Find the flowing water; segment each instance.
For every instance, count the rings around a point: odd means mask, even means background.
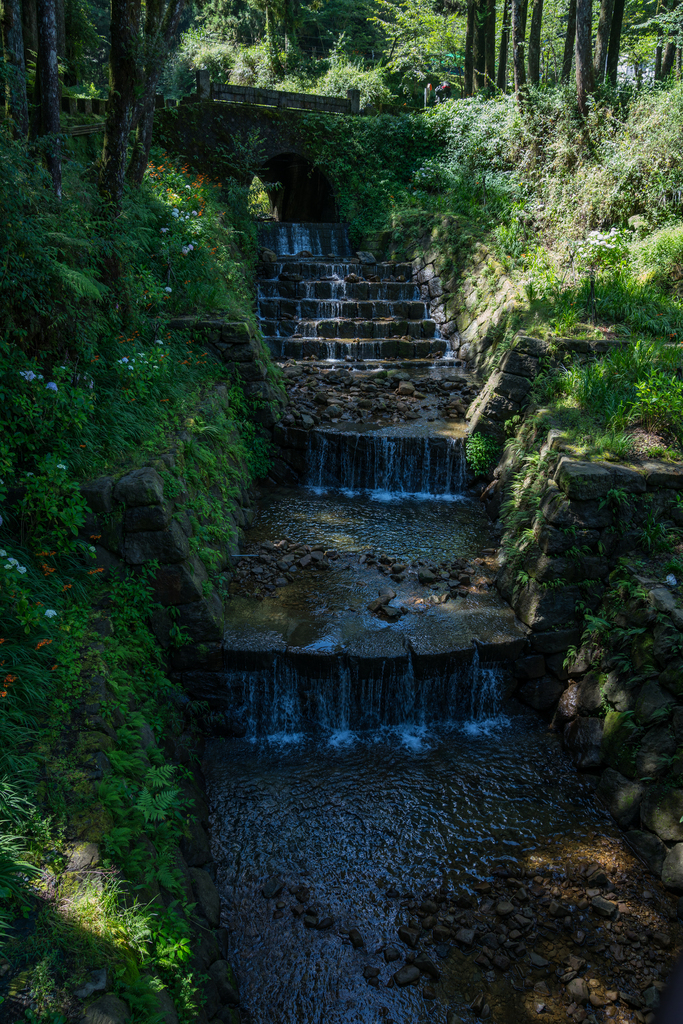
[[[244,1019],[257,1024],[413,1024],[445,1020],[448,1006],[458,1011],[454,1021],[474,1019],[466,1006],[483,987],[496,1024],[537,1020],[538,1011],[513,961],[527,952],[510,940],[512,966],[504,973],[488,972],[456,941],[436,941],[427,929],[419,941],[439,970],[440,981],[399,988],[391,979],[409,952],[397,934],[426,896],[440,906],[445,925],[454,922],[478,879],[489,878],[496,865],[542,872],[572,856],[605,856],[618,845],[614,831],[593,801],[591,781],[578,777],[543,722],[504,697],[510,673],[503,660],[522,650],[523,635],[510,610],[483,580],[455,599],[445,572],[427,592],[417,579],[418,566],[472,557],[494,541],[480,505],[468,492],[462,439],[445,423],[312,430],[309,436],[306,486],[265,492],[249,543],[291,541],[334,550],[326,572],[290,572],[287,587],[258,599],[238,595],[230,602],[225,640],[225,669],[218,689],[196,680],[195,693],[239,723],[243,739],[211,740],[203,762],[213,811],[212,839],[232,963],[239,979]],[[341,227],[270,224],[261,238],[281,259],[262,270],[258,305],[264,332],[277,356],[371,357],[439,357],[444,351],[408,266],[376,265],[369,280],[349,277],[359,265],[325,260],[351,254]],[[388,580],[379,573],[383,552],[407,563],[393,576],[395,620],[382,622],[367,607]],[[553,950],[552,939],[539,927],[535,948]],[[355,949],[348,932],[359,929],[364,945]],[[399,961],[387,963],[388,946],[400,949]],[[302,248],[314,258],[290,259]]]

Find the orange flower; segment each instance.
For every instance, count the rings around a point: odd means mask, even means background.
[[[4,678],[3,683],[8,685],[12,683],[17,679],[16,675],[10,674],[9,674]]]

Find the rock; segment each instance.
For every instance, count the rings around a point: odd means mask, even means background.
[[[188,867],[201,867],[213,860],[211,853],[208,835],[201,825],[196,819],[190,818],[188,825],[190,837],[182,837],[179,845],[182,854]]]
[[[532,951],[530,954],[530,960],[532,967],[539,969],[549,966],[549,961],[544,958],[538,954]]]
[[[475,936],[475,932],[471,929],[460,928],[455,934],[455,940],[461,945],[468,947],[472,946],[474,944]]]
[[[111,477],[103,476],[81,485],[80,491],[90,509],[96,514],[101,515],[106,514],[111,512],[113,507],[112,499],[113,495],[113,481]]]
[[[584,1005],[589,1002],[590,993],[586,981],[582,978],[577,977],[569,982],[566,989],[567,996],[580,1005]]]
[[[155,469],[149,467],[145,467],[133,471],[121,478],[114,487],[114,496],[116,500],[124,503],[129,507],[137,507],[158,504],[162,503],[164,498],[163,481]]]
[[[648,1010],[653,1011],[659,1008],[660,1002],[660,995],[658,989],[653,985],[642,991],[642,998],[644,1003]]]
[[[657,586],[650,591],[648,596],[650,604],[654,606],[657,610],[666,614],[670,614],[675,610],[677,602],[675,597],[667,587],[663,586]]]
[[[422,952],[415,959],[413,963],[421,972],[426,974],[433,979],[437,981],[439,980],[441,975],[439,970],[433,962],[429,958],[426,953]]]
[[[326,930],[330,928],[334,924],[334,920],[331,916],[327,916],[322,919],[317,925],[317,930]]]
[[[514,610],[523,623],[534,630],[542,631],[554,629],[574,620],[577,603],[584,599],[581,590],[575,586],[547,589],[543,588],[533,580],[514,594],[512,604]]]
[[[415,388],[413,384],[409,381],[402,381],[399,385],[397,391],[398,395],[403,396],[412,396],[415,392]]]
[[[663,842],[656,836],[651,833],[638,830],[629,830],[626,834],[626,840],[636,853],[657,876],[661,875],[664,860],[667,854],[667,850]]]
[[[190,867],[189,872],[197,904],[212,928],[217,928],[220,923],[220,898],[216,887],[207,871],[200,868]]]
[[[581,715],[588,715],[600,709],[602,698],[600,690],[600,681],[596,673],[589,673],[579,682],[571,681],[563,693],[557,707],[558,716],[567,721]]]
[[[365,979],[376,978],[380,973],[380,969],[376,967],[366,966],[363,971],[363,976]]]
[[[224,614],[223,605],[217,593],[213,592],[208,598],[187,604],[177,606],[178,610],[177,621],[178,626],[187,629],[192,643],[199,644],[205,644],[220,641],[223,635],[224,623]]]
[[[679,892],[683,892],[683,843],[677,843],[668,852],[662,866],[661,873],[662,883],[668,888]]]
[[[191,558],[180,563],[160,565],[152,578],[155,599],[165,606],[183,604],[200,600],[203,595],[203,585],[208,579],[208,575],[204,566],[198,558]]]
[[[88,1006],[81,1019],[83,1024],[126,1024],[130,1017],[130,1012],[126,1004],[119,998],[111,994],[107,994]]]
[[[239,992],[237,982],[233,971],[229,964],[224,960],[218,960],[209,967],[208,973],[210,977],[216,985],[221,1002],[230,1006],[238,1006],[240,1001]]]
[[[125,560],[132,565],[140,565],[153,560],[162,563],[177,563],[186,560],[190,553],[188,540],[179,523],[173,520],[166,530],[132,533],[125,536],[122,546],[122,553]]]
[[[517,660],[514,664],[514,670],[516,677],[525,680],[534,679],[540,679],[545,673],[545,659],[543,655],[537,654],[532,654]]]
[[[653,778],[663,773],[666,769],[668,760],[676,751],[676,742],[667,725],[661,725],[648,731],[637,751],[635,761],[637,775],[642,778]]]
[[[635,776],[635,751],[633,743],[636,725],[626,713],[609,711],[604,720],[602,746],[602,761],[630,779]]]
[[[564,683],[551,676],[544,676],[540,679],[533,679],[524,684],[519,691],[519,696],[522,701],[538,711],[547,710],[554,706],[564,691]]]
[[[418,578],[419,582],[423,585],[427,585],[433,583],[437,581],[437,576],[429,570],[425,568],[420,568],[418,571]]]
[[[399,927],[398,931],[399,939],[411,948],[416,948],[419,940],[419,931],[415,929],[403,925]]]
[[[620,828],[626,829],[639,819],[641,801],[646,786],[638,781],[631,781],[612,768],[607,768],[602,774],[596,791],[596,795],[609,811],[615,819]]]
[[[66,867],[66,871],[71,872],[78,871],[82,871],[92,867],[96,867],[100,862],[99,847],[94,843],[81,843],[73,846]]]
[[[349,930],[348,936],[354,949],[358,949],[364,947],[364,941],[362,936],[360,932],[357,928],[353,928]]]
[[[591,901],[591,905],[595,911],[599,916],[613,920],[617,919],[618,913],[618,904],[608,900],[601,896],[594,896]]]
[[[669,789],[665,786],[650,786],[644,794],[641,806],[641,821],[644,827],[653,832],[661,839],[665,841],[683,841],[683,825],[680,820],[683,815],[683,789]]]
[[[204,1020],[213,1019],[217,1015],[221,1008],[222,1003],[215,983],[210,977],[199,984],[200,1002],[201,1008],[204,1012]]]
[[[397,948],[392,946],[388,946],[384,952],[384,957],[386,962],[389,963],[394,962],[400,958],[400,953]]]
[[[99,970],[90,972],[90,980],[73,993],[79,999],[84,1000],[88,998],[96,992],[102,992],[106,991],[107,983],[107,973],[106,968]]]
[[[178,1018],[173,1001],[167,989],[163,989],[160,991],[156,992],[157,1006],[157,1013],[161,1015],[163,1024],[178,1024]]]
[[[275,898],[283,891],[284,883],[279,879],[274,877],[267,880],[262,890],[263,896],[267,899]]]
[[[663,710],[671,708],[674,703],[671,693],[663,688],[654,680],[650,680],[642,687],[635,706],[635,717],[639,724],[647,726],[652,722],[653,718],[658,718]]]
[[[418,968],[412,965],[406,965],[393,974],[394,983],[399,987],[404,987],[419,982],[420,976],[420,972]]]
[[[516,910],[513,904],[507,901],[502,901],[497,904],[495,909],[497,915],[503,918],[510,916]]]
[[[555,481],[570,500],[587,500],[604,498],[613,485],[613,474],[610,468],[595,462],[581,462],[565,456],[561,458],[555,473]]]
[[[574,765],[578,768],[586,768],[597,767],[602,763],[601,748],[603,728],[603,720],[596,718],[576,718],[565,727],[563,737],[565,749],[571,754]]]

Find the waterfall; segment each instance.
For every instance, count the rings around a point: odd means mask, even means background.
[[[462,493],[466,487],[467,473],[464,447],[461,439],[435,437],[385,436],[316,430],[309,435],[308,468],[307,485],[316,488],[334,488],[352,492],[371,491],[407,495],[452,495]]]
[[[247,737],[295,737],[303,733],[319,732],[328,733],[355,730],[374,730],[384,727],[424,726],[446,722],[475,725],[494,717],[501,711],[502,675],[499,666],[480,666],[477,649],[469,663],[446,655],[436,667],[416,669],[410,652],[401,658],[366,661],[343,655],[328,659],[305,659],[293,652],[283,652],[274,657],[267,667],[245,669],[232,667],[224,673],[225,700],[221,701],[231,717],[247,726]],[[234,661],[239,652],[226,652],[226,660]]]
[[[348,257],[352,255],[347,226],[340,223],[313,223],[267,222],[259,225],[259,241],[262,246],[270,249],[278,255],[295,255],[303,251],[308,251],[314,256],[325,256]]]

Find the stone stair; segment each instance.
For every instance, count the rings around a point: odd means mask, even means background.
[[[361,263],[358,259],[338,260],[305,254],[298,257],[284,256],[260,262],[258,270],[257,309],[264,338],[275,358],[298,359],[312,356],[318,359],[433,358],[447,351],[447,342],[438,337],[437,325],[429,316],[428,305],[420,297],[420,288],[412,279],[413,268],[410,263]]]

